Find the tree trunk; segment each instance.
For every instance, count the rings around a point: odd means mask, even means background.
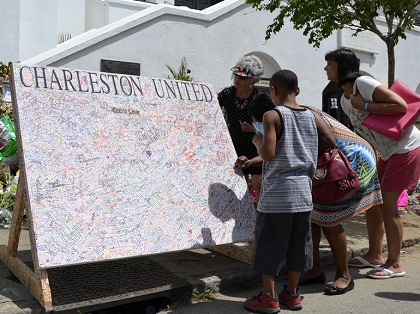
[[[393,41],[390,40],[386,42],[387,47],[388,61],[388,87],[389,87],[394,83],[395,77],[395,56],[394,45]]]

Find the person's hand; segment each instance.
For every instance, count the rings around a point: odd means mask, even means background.
[[[252,165],[251,164],[252,159],[248,159],[246,156],[241,156],[239,157],[238,157],[235,163],[235,166],[241,169],[245,169]]]
[[[241,128],[243,132],[256,132],[256,131],[255,127],[251,124],[246,122],[239,121]]]
[[[350,100],[353,107],[354,108],[360,111],[363,111],[366,103],[362,96],[358,93],[356,94],[350,94]]]

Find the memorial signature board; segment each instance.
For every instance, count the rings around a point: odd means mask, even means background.
[[[12,89],[17,128],[21,151],[21,168],[25,171],[27,192],[29,221],[36,253],[35,263],[40,269],[188,249],[253,239],[254,211],[253,204],[243,175],[233,166],[236,156],[214,89],[210,84],[59,68],[14,64]]]

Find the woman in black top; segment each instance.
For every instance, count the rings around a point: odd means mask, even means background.
[[[224,111],[228,127],[238,158],[237,164],[243,171],[248,180],[251,174],[251,184],[256,193],[256,200],[258,201],[261,185],[262,176],[261,161],[255,147],[252,143],[252,139],[256,131],[252,124],[252,120],[248,113],[250,104],[252,100],[260,91],[254,87],[255,83],[259,81],[263,73],[263,65],[260,59],[255,56],[251,55],[242,57],[231,70],[234,78],[234,85],[223,89],[218,95],[218,100],[221,107]],[[245,165],[244,163],[249,160]]]

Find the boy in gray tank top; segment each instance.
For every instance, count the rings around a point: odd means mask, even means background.
[[[297,286],[301,273],[307,265],[306,259],[308,255],[305,250],[310,230],[311,211],[313,207],[312,200],[312,181],[316,168],[318,153],[318,138],[314,115],[308,110],[298,105],[295,98],[299,93],[298,80],[296,75],[290,70],[280,70],[273,75],[270,81],[270,94],[276,109],[267,111],[262,115],[259,110],[257,101],[251,104],[250,113],[256,123],[262,116],[263,134],[258,131],[252,141],[263,161],[263,180],[260,198],[257,209],[257,217],[255,233],[253,261],[253,268],[262,274],[263,291],[257,295],[245,301],[244,306],[251,311],[263,313],[276,313],[280,311],[279,301],[293,311],[302,309],[299,290]],[[275,278],[279,273],[285,258],[288,271],[288,280],[287,285],[280,294],[275,291]]]

